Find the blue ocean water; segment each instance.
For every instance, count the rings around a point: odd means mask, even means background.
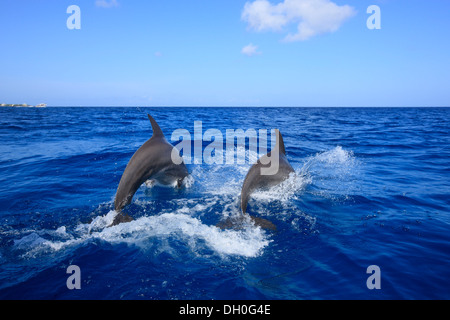
[[[450,108],[48,108],[42,109],[0,108],[0,299],[450,299]],[[146,113],[150,113],[158,122],[169,140],[174,129],[186,129],[193,134],[195,121],[202,121],[202,130],[217,129],[225,135],[227,129],[280,129],[283,135],[288,158],[296,172],[283,184],[271,190],[256,192],[249,203],[248,213],[271,221],[278,227],[276,232],[262,230],[250,223],[241,229],[220,230],[216,223],[239,213],[239,196],[244,176],[257,156],[248,151],[246,163],[189,164],[191,175],[182,189],[142,186],[126,210],[136,220],[110,228],[106,227],[114,216],[113,203],[116,189],[124,169],[132,155],[153,134]],[[66,284],[69,265],[78,265],[81,271],[81,290],[69,290]],[[379,267],[381,289],[369,289],[367,268],[373,264]]]

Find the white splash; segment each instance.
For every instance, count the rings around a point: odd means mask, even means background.
[[[311,183],[318,187],[318,190],[314,192],[324,197],[332,199],[338,199],[335,197],[342,197],[347,198],[349,194],[356,192],[359,187],[359,183],[361,175],[360,168],[360,164],[351,151],[344,150],[340,145],[331,150],[320,153],[308,158],[301,171],[301,173],[311,178]]]
[[[159,251],[176,252],[173,242],[188,248],[195,255],[210,251],[220,256],[229,256],[256,257],[262,254],[272,241],[271,235],[250,223],[241,230],[222,230],[214,225],[210,225],[201,220],[207,220],[213,215],[220,219],[240,214],[239,197],[243,179],[251,165],[247,163],[240,165],[231,165],[205,167],[201,166],[195,167],[185,185],[191,192],[201,195],[201,200],[194,198],[171,199],[169,208],[164,208],[159,212],[149,212],[147,208],[153,208],[153,199],[134,199],[133,204],[140,206],[146,215],[131,222],[109,227],[118,213],[112,210],[101,216],[97,216],[92,222],[71,227],[61,226],[55,230],[29,230],[14,242],[14,249],[24,252],[23,256],[31,257],[37,254],[60,251],[70,248],[75,248],[99,240],[114,244],[123,243],[136,246],[144,250],[156,244]],[[292,221],[292,229],[300,228],[307,217],[299,215],[298,210],[290,208],[292,201],[298,199],[310,183],[323,188],[319,192],[333,194],[337,191],[342,193],[349,192],[344,187],[354,174],[355,157],[351,153],[339,146],[331,150],[317,154],[307,159],[303,167],[297,169],[289,178],[279,185],[269,190],[255,192],[252,196],[258,203],[257,210],[264,214],[273,215],[265,210],[267,203],[276,200],[281,201],[282,207],[290,216],[295,215]],[[100,208],[109,207],[110,203],[99,205]],[[313,228],[316,221],[308,220]],[[277,211],[277,219],[283,220]]]
[[[278,200],[284,203],[297,198],[297,194],[305,188],[311,181],[310,177],[297,172],[293,172],[287,179],[278,185],[266,190],[260,190],[256,191],[252,194],[252,198],[256,199],[259,201],[271,201]]]
[[[169,238],[174,238],[190,248],[194,254],[199,250],[203,250],[205,246],[219,255],[234,255],[246,257],[255,257],[261,254],[266,246],[271,242],[265,232],[259,228],[250,225],[244,230],[222,230],[217,227],[204,224],[198,219],[184,213],[164,213],[160,215],[143,217],[130,222],[108,227],[118,212],[110,211],[104,216],[97,217],[91,223],[78,225],[73,236],[68,236],[64,226],[54,231],[48,231],[34,232],[14,242],[17,250],[26,250],[27,255],[34,255],[39,252],[45,252],[49,250],[58,251],[74,246],[78,246],[96,240],[100,240],[115,244],[124,243],[137,246],[143,249],[155,240],[163,240]],[[56,238],[58,234],[64,239],[58,240],[48,240],[44,238],[51,233]],[[203,210],[205,206],[197,205],[193,210]],[[178,211],[184,211],[183,207]]]

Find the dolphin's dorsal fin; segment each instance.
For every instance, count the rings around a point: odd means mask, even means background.
[[[153,118],[153,117],[148,114],[148,117],[151,123],[153,132],[153,136],[151,137],[164,137],[164,135],[161,129],[157,123]]]
[[[278,129],[275,129],[276,139],[276,143],[275,148],[279,148],[278,149],[281,154],[286,154],[285,149],[284,142],[281,133]]]

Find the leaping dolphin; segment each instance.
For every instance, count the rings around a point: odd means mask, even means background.
[[[286,153],[283,139],[280,131],[276,128],[276,143],[274,148],[267,154],[261,157],[249,170],[245,178],[241,192],[241,209],[243,214],[246,215],[247,205],[250,197],[253,192],[260,189],[266,189],[279,184],[288,178],[289,176],[294,170],[286,157]],[[250,216],[250,217],[255,223],[263,228],[268,229],[276,230],[276,227],[269,221],[263,219]]]
[[[179,153],[165,138],[161,129],[155,120],[149,114],[148,116],[152,127],[153,133],[152,137],[139,148],[132,157],[127,166],[121,178],[116,194],[114,205],[118,214],[111,225],[116,225],[123,222],[128,222],[133,219],[121,210],[130,203],[135,193],[144,182],[150,179],[154,180],[163,185],[176,185],[180,187],[184,179],[189,173],[184,163],[181,159],[177,159],[177,165],[172,159],[173,156],[179,157]]]

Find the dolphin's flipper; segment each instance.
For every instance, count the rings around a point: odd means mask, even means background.
[[[247,222],[248,224],[248,218],[257,226],[262,228],[263,229],[275,231],[277,230],[276,226],[273,223],[268,220],[248,215],[246,216],[241,215],[241,216],[229,218],[218,223],[216,226],[221,229],[233,229],[238,230],[243,229],[243,228]]]
[[[133,221],[134,219],[127,214],[122,213],[124,212],[119,212],[117,216],[115,217],[111,226],[115,226],[122,223],[125,223]]]
[[[263,229],[265,229],[275,231],[277,230],[277,227],[270,221],[262,218],[256,217],[249,215],[250,219],[251,218],[255,225],[260,227]]]

